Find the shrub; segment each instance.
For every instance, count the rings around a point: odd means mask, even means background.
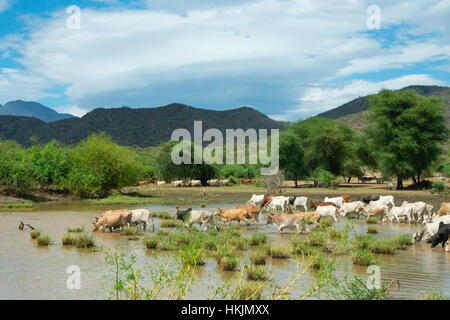
[[[221,265],[223,270],[226,271],[235,271],[237,268],[239,264],[239,259],[234,255],[230,255],[232,256],[227,256],[221,259]]]
[[[147,249],[157,249],[160,241],[160,238],[156,236],[152,236],[154,237],[149,237],[144,239],[144,243]]]
[[[235,256],[236,252],[236,250],[234,247],[230,247],[225,245],[223,245],[219,247],[218,248],[214,255],[215,261],[216,259],[217,264],[221,264],[223,259],[228,256]]]
[[[441,292],[429,292],[424,295],[424,300],[450,300],[450,298],[446,296]]]
[[[273,258],[278,259],[288,259],[290,256],[290,252],[289,248],[283,247],[279,247],[269,246],[267,249],[267,254]]]
[[[263,233],[255,233],[250,237],[250,241],[249,242],[251,246],[257,246],[265,243],[267,239],[267,235]]]
[[[394,240],[397,244],[397,248],[400,249],[406,249],[406,247],[413,244],[411,236],[408,234],[403,234],[394,239]]]
[[[335,187],[337,183],[333,174],[330,172],[322,168],[317,168],[313,173],[311,179],[315,181],[321,187],[326,188]]]
[[[328,259],[320,252],[316,252],[316,253],[310,256],[310,258],[309,263],[310,263],[312,268],[317,269],[322,269],[323,267],[328,265]]]
[[[261,282],[253,281],[246,281],[243,285],[237,288],[237,297],[235,298],[242,300],[260,300],[262,296],[263,288],[264,290],[264,285],[261,284]]]
[[[179,257],[181,258],[182,264],[184,266],[196,266],[203,265],[205,264],[204,257],[204,252],[202,248],[197,244],[193,244],[191,243],[187,245],[182,245],[179,251],[178,252]]]
[[[367,230],[367,233],[375,234],[378,233],[378,228],[375,226],[370,225]]]
[[[51,241],[51,237],[48,235],[40,235],[36,238],[37,240],[38,247],[39,246],[48,246]]]
[[[266,263],[266,252],[263,250],[258,250],[253,252],[252,252],[249,258],[251,263],[254,265],[265,265]]]
[[[395,241],[391,240],[379,240],[372,242],[369,246],[369,250],[374,253],[381,254],[389,254],[391,255],[395,253],[395,249],[397,248],[397,244]]]
[[[173,219],[169,219],[161,222],[160,226],[162,227],[160,228],[175,228],[181,225],[180,221],[178,220]]]
[[[262,281],[267,280],[268,276],[267,268],[265,266],[259,265],[251,265],[246,268],[246,272],[247,280]]]
[[[352,256],[352,260],[354,264],[363,266],[367,266],[374,265],[378,264],[378,258],[377,260],[375,256],[371,251],[364,249],[360,249],[353,253]]]
[[[378,223],[378,219],[375,217],[371,217],[365,221],[367,222],[365,223],[370,224],[376,224]]]
[[[36,239],[39,235],[40,237],[41,232],[38,230],[32,230],[30,233],[31,238],[34,239]]]
[[[445,183],[442,181],[435,181],[437,182],[433,182],[431,186],[431,193],[434,194],[440,194],[445,192],[446,190]]]
[[[73,245],[74,243],[74,239],[71,233],[67,233],[63,236],[62,240],[62,244],[65,245]]]
[[[328,241],[328,235],[326,232],[320,231],[318,232],[312,232],[308,237],[308,241],[309,245],[314,246],[321,247],[325,246]]]
[[[75,228],[67,227],[67,232],[72,233],[78,233],[83,232],[85,231],[85,227],[84,225],[80,227],[73,227]]]
[[[297,241],[293,242],[292,251],[294,254],[311,255],[317,252],[317,249],[313,247],[310,246],[306,240],[300,239],[302,240],[295,240]]]
[[[74,241],[74,246],[75,244],[77,248],[89,248],[94,247],[96,246],[95,241],[93,234],[81,233],[79,234],[78,234]]]
[[[208,239],[203,242],[203,247],[205,250],[212,251],[217,251],[218,247],[217,246],[217,240],[213,239]]]
[[[368,249],[370,245],[374,240],[373,236],[369,234],[365,235],[356,235],[353,241],[354,245],[357,249]]]

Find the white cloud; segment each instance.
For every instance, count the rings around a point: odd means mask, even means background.
[[[62,106],[54,107],[53,109],[58,112],[61,113],[67,113],[80,117],[84,116],[88,111],[88,110],[77,107],[79,106],[72,105],[68,105],[70,106]]]
[[[318,87],[307,90],[301,99],[301,107],[289,111],[292,113],[297,113],[301,115],[305,115],[316,114],[337,107],[358,97],[376,93],[382,89],[386,89],[397,90],[412,85],[445,85],[445,82],[437,80],[426,74],[413,74],[383,81],[375,82],[364,80],[353,80],[343,85],[336,87]]]
[[[8,9],[10,5],[10,0],[0,0],[0,12],[4,11]]]
[[[415,63],[448,57],[450,50],[448,19],[449,7],[445,1],[380,1],[383,28],[393,24],[408,23],[417,35],[435,30],[441,33],[440,37],[406,41],[391,48],[383,48],[378,41],[366,33],[366,8],[372,2],[360,0],[328,0],[322,1],[300,0],[287,0],[179,1],[151,0],[147,9],[135,10],[109,8],[105,10],[81,9],[81,30],[69,30],[66,26],[67,15],[64,9],[53,13],[51,19],[29,18],[30,32],[27,38],[12,34],[0,42],[0,48],[4,53],[17,52],[22,56],[18,60],[24,67],[18,76],[0,75],[0,83],[6,79],[6,88],[0,87],[0,101],[17,93],[16,98],[47,96],[48,90],[57,85],[68,88],[65,92],[71,104],[79,114],[94,107],[133,106],[155,106],[173,102],[181,102],[200,107],[233,107],[253,104],[263,112],[281,118],[286,108],[298,106],[297,111],[303,115],[339,105],[346,99],[379,86],[381,82],[359,81],[348,82],[348,77],[363,73],[404,67]],[[347,83],[337,90],[330,87],[330,79],[334,83],[342,77],[347,77]],[[410,75],[417,81],[432,81],[432,76]],[[309,83],[315,83],[324,89],[311,87]],[[441,24],[433,30],[434,21]],[[399,37],[405,36],[408,30],[401,33]]]

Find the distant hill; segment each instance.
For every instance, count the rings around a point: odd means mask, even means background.
[[[369,96],[361,97],[355,99],[338,107],[322,113],[316,116],[334,119],[351,127],[360,133],[364,125],[364,115],[369,106]],[[441,98],[444,102],[446,109],[447,126],[450,126],[450,87],[430,86],[409,86],[399,90],[411,89],[415,90],[420,94],[428,97],[432,96]]]
[[[75,116],[68,114],[62,114],[55,111],[54,110],[36,102],[18,100],[16,101],[11,101],[2,106],[0,104],[0,116],[8,115],[15,116],[19,116],[34,117],[41,120],[45,122],[49,122],[56,121],[69,118],[75,118]]]
[[[218,128],[225,135],[225,129],[238,128],[246,130],[250,128],[259,129],[285,129],[287,124],[273,120],[252,108],[246,107],[224,111],[217,111],[194,108],[183,104],[171,104],[166,106],[154,108],[142,108],[136,109],[127,107],[108,109],[95,109],[81,118],[74,118],[45,123],[36,119],[25,117],[0,116],[0,138],[5,139],[15,140],[23,145],[28,146],[32,144],[30,138],[44,144],[54,138],[62,143],[70,145],[78,142],[95,132],[107,132],[119,145],[137,145],[141,147],[155,146],[163,142],[169,141],[173,131],[178,128],[186,128],[193,134],[193,124],[195,120],[203,120],[203,131],[212,128]]]

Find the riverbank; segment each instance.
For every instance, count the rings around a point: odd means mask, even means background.
[[[124,187],[115,191],[109,197],[102,199],[79,199],[72,196],[40,193],[32,197],[33,200],[17,198],[6,196],[0,196],[0,209],[29,208],[42,203],[77,203],[103,206],[110,205],[121,205],[156,204],[200,207],[212,203],[244,203],[254,194],[266,194],[266,188],[253,185],[240,185],[224,187],[188,187],[178,188],[167,185],[158,187],[154,185]],[[442,202],[448,200],[448,196],[435,194],[431,194],[429,190],[389,190],[380,184],[343,184],[334,189],[324,188],[314,188],[303,185],[298,188],[293,187],[287,182],[281,193],[286,196],[305,196],[314,201],[322,200],[326,195],[331,197],[349,193],[352,202],[371,195],[393,195],[398,206],[404,200],[411,202],[422,201],[431,203],[438,208]]]

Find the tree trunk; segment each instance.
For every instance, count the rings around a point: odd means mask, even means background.
[[[416,184],[417,182],[415,176],[410,177],[412,178],[413,184]]]
[[[298,188],[298,182],[296,178],[295,183],[295,188]]]
[[[396,189],[399,190],[403,189],[403,185],[402,178],[398,177],[397,178],[397,185]]]

